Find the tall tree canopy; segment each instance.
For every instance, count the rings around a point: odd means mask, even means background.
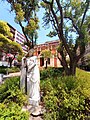
[[[22,51],[21,45],[9,39],[10,38],[13,36],[11,32],[10,33],[10,29],[6,22],[2,21],[0,21],[0,50],[5,52],[8,53],[8,52],[13,53],[19,52],[21,55]]]
[[[21,56],[23,52],[22,53],[22,48],[20,44],[16,43],[16,42],[9,39],[10,38],[13,36],[11,32],[10,33],[10,29],[6,22],[2,21],[0,21],[0,54],[2,57],[2,53],[6,53],[6,54],[10,53],[14,55],[14,57],[9,59],[10,65],[11,67],[12,62],[15,57],[17,53],[18,52]]]
[[[38,38],[37,31],[38,27],[39,29],[38,23],[39,21],[36,15],[36,13],[38,9],[38,0],[6,0],[9,4],[10,2],[11,7],[11,11],[14,11],[15,13],[15,21],[21,26],[23,34],[25,35],[26,40],[25,44],[27,45],[29,49],[34,47],[35,43],[36,45],[37,36]]]
[[[52,31],[50,31],[49,36],[51,37],[57,35],[58,35],[61,45],[60,43],[60,48],[58,52],[61,54],[60,60],[65,70],[67,76],[68,75],[75,75],[77,62],[78,62],[80,58],[84,55],[85,51],[85,47],[88,41],[88,34],[87,29],[88,31],[88,26],[90,23],[90,10],[89,6],[90,4],[90,0],[55,0],[42,0],[41,4],[45,11],[43,19],[45,24],[44,25],[46,26],[51,24],[52,26]],[[66,60],[66,51],[69,56],[70,60],[69,67]]]

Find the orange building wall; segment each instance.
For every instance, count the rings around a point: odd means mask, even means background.
[[[59,40],[54,40],[56,41],[46,42],[43,44],[37,45],[34,49],[35,53],[34,51],[34,55],[38,56],[38,60],[39,66],[43,67],[42,66],[44,67],[45,65],[45,58],[43,62],[43,60],[41,55],[40,55],[42,50],[43,50],[47,49],[51,51],[53,57],[50,58],[50,64],[48,64],[48,66],[53,67],[60,67],[61,66],[60,62],[57,57],[57,49],[56,51],[58,44],[59,46]],[[44,64],[44,65],[43,66],[43,64]]]

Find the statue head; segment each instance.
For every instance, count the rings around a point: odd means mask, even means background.
[[[34,52],[34,51],[33,47],[32,50],[31,48],[25,56],[27,57],[29,57],[33,56]]]

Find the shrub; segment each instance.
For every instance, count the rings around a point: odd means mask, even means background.
[[[29,113],[27,112],[22,111],[20,106],[17,106],[19,105],[13,102],[8,103],[10,104],[6,104],[0,103],[0,120],[29,120]]]
[[[41,70],[40,75],[40,79],[43,80],[47,78],[52,78],[50,77],[55,78],[56,78],[62,75],[63,71],[63,68],[56,68],[48,67],[47,69]]]
[[[47,77],[46,80],[41,80],[41,90],[45,93],[43,94],[44,96],[43,98],[47,112],[44,115],[44,119],[47,120],[53,120],[51,119],[58,120],[83,120],[90,117],[89,114],[90,104],[89,106],[90,98],[90,82],[89,78],[90,74],[87,73],[78,69],[77,68],[77,73],[76,77],[70,76],[69,78],[68,76],[64,77],[60,76],[54,77]],[[50,74],[49,72],[48,70],[48,74]]]
[[[1,67],[0,68],[0,73],[6,74],[8,73],[6,72],[11,73],[19,72],[21,70],[17,67],[13,67],[9,68],[3,66]]]
[[[0,73],[2,74],[6,74],[7,72],[7,68],[3,66],[0,66]]]
[[[15,102],[21,106],[26,102],[27,102],[25,95],[22,95],[24,94],[20,91],[19,86],[19,82],[20,78],[18,77],[12,77],[14,78],[10,78],[6,80],[5,79],[4,85],[3,83],[0,87],[0,102],[5,102],[6,103],[11,101]]]
[[[13,67],[11,68],[7,68],[8,73],[12,73],[19,72],[21,70],[17,67]]]
[[[23,111],[22,110],[22,106],[27,104],[28,102],[26,97],[21,91],[19,88],[19,84],[20,78],[18,77],[14,77],[12,78],[6,79],[4,83],[0,86],[0,120],[29,120],[29,114],[26,110],[25,112]]]
[[[53,120],[51,119],[55,120],[57,115],[58,115],[57,108],[58,110],[58,100],[56,95],[56,91],[53,87],[50,81],[50,79],[46,79],[48,80],[42,81],[41,86],[41,90],[44,94],[43,95],[44,97],[42,101],[44,101],[46,110],[48,111],[44,114],[43,119],[48,120]]]

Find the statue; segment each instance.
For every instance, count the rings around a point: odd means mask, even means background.
[[[29,102],[31,106],[32,105],[34,107],[38,107],[39,106],[40,98],[40,74],[39,69],[37,63],[37,56],[33,56],[34,51],[32,48],[28,53],[22,60],[22,63],[23,63],[25,64],[22,64],[22,68],[21,73],[21,78],[20,82],[21,80],[20,84],[21,82],[20,86],[21,84],[20,88],[23,89],[23,87],[25,92],[25,81],[27,78],[27,94],[29,98]],[[23,60],[24,60],[26,61],[23,62]],[[22,72],[23,71],[25,72]]]
[[[20,88],[24,94],[25,92],[25,86],[26,74],[26,57],[23,57],[22,60],[21,73],[20,84]]]

